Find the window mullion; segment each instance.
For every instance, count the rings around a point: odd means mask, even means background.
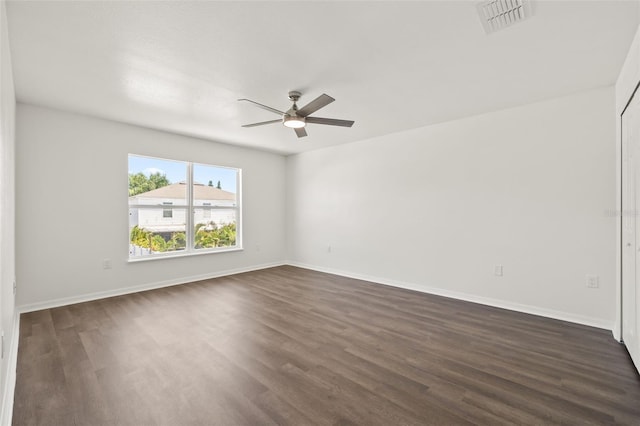
[[[236,172],[236,203],[235,207],[236,215],[236,241],[239,246],[241,246],[243,241],[242,236],[243,221],[241,216],[242,208],[242,173],[239,169]]]
[[[187,245],[186,249],[189,253],[194,250],[194,214],[195,212],[193,196],[193,163],[189,162],[187,164],[187,182],[188,214],[186,214],[186,227]]]

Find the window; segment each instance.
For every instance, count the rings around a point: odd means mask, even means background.
[[[164,208],[163,211],[163,218],[172,218],[173,216],[173,210],[170,208]],[[173,205],[173,203],[171,202],[164,202],[161,204],[166,205]]]
[[[240,169],[227,167],[161,159],[130,154],[128,158],[129,200],[129,259],[153,258],[179,254],[186,255],[191,254],[224,251],[241,248],[240,227],[241,212],[240,207]]]

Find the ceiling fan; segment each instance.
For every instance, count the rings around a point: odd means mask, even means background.
[[[285,112],[279,110],[248,99],[238,99],[238,101],[244,101],[249,102],[259,107],[277,114],[282,115],[281,119],[267,121],[244,125],[241,127],[252,127],[281,122],[285,127],[293,128],[296,134],[299,138],[307,136],[305,128],[307,123],[349,127],[353,125],[355,121],[315,117],[310,117],[311,114],[324,107],[334,101],[335,99],[325,94],[321,95],[302,108],[298,109],[296,103],[302,95],[297,91],[290,91],[288,97],[293,103],[292,107]]]

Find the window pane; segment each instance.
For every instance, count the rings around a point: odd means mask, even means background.
[[[237,205],[237,198],[236,194],[237,188],[237,169],[198,164],[193,164],[194,183],[193,187],[194,207],[207,205],[216,206],[226,206],[231,207]]]
[[[161,205],[165,203],[177,205],[187,205],[187,163],[183,162],[129,155],[129,205]]]
[[[231,247],[236,246],[236,217],[237,211],[234,209],[218,209],[217,208],[194,208],[194,243],[196,249],[202,249],[220,247]],[[208,214],[210,218],[204,217]]]
[[[151,208],[130,208],[129,213],[129,253],[130,257],[135,257],[158,253],[177,251],[186,249],[186,216],[188,209],[174,207],[170,208],[166,207]],[[167,209],[170,211],[170,215],[166,216]]]

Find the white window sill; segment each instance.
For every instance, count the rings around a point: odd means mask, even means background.
[[[138,258],[128,258],[127,263],[134,263],[159,260],[164,259],[182,258],[202,255],[224,253],[241,251],[245,250],[241,247],[232,247],[230,248],[202,249],[195,250],[189,251],[185,251],[177,252],[169,254],[160,254],[137,257]]]

